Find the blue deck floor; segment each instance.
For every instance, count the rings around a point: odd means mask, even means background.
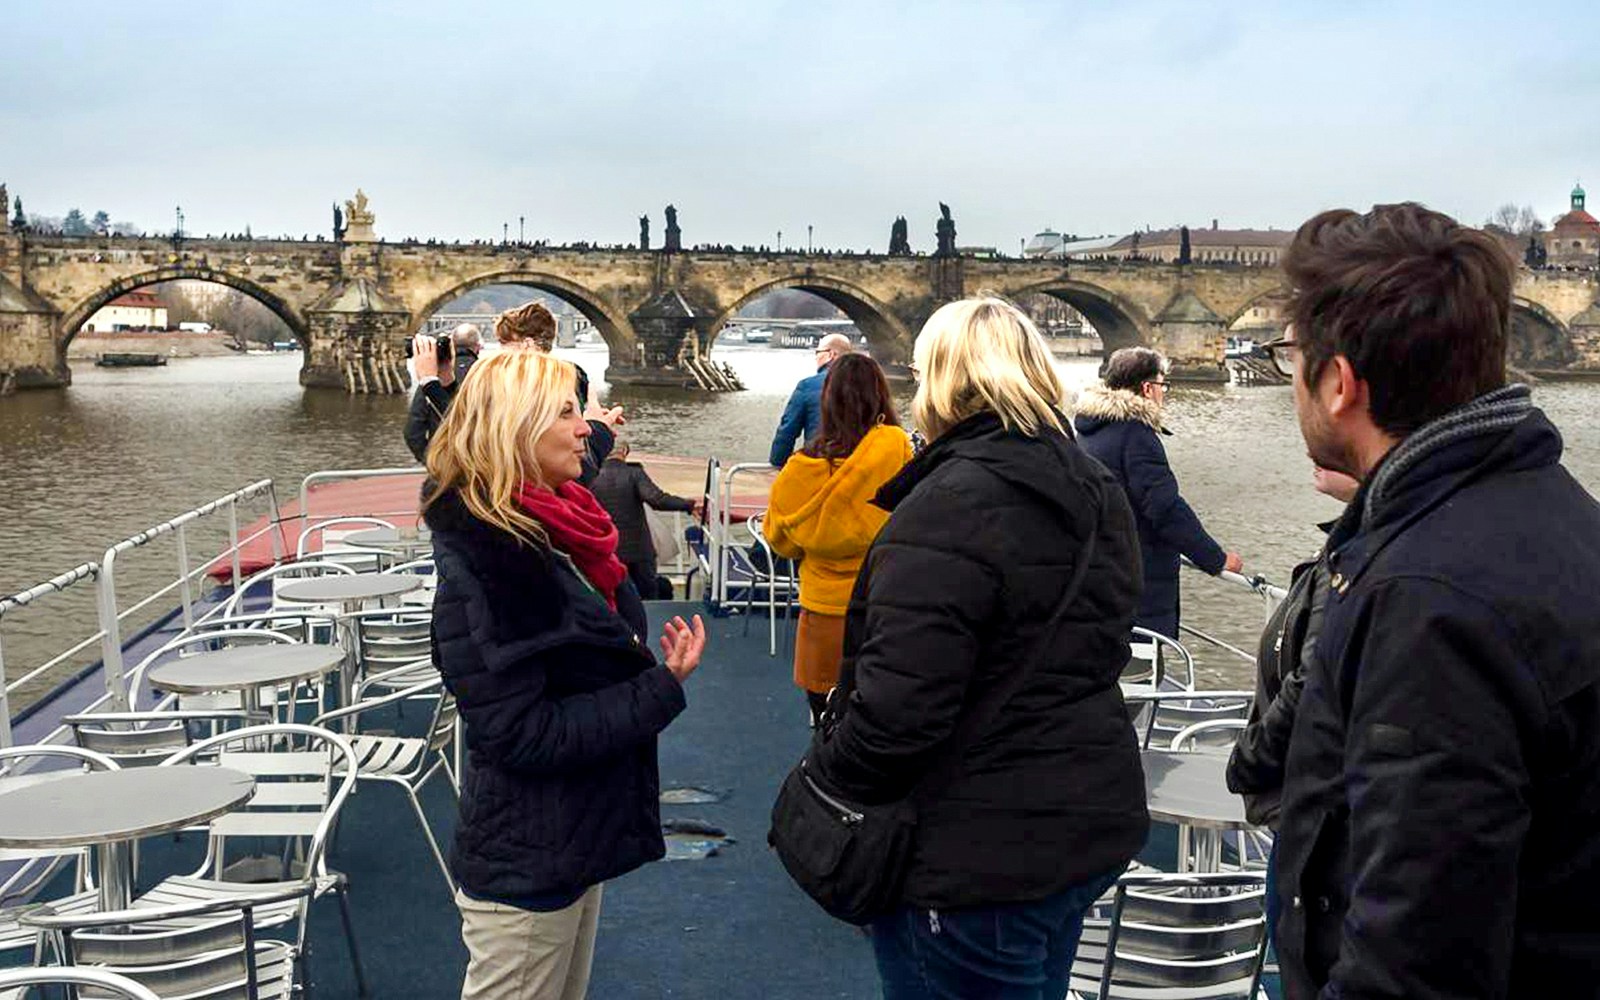
[[[791,884],[765,843],[771,799],[783,775],[804,750],[809,736],[805,701],[792,684],[787,656],[767,657],[764,619],[757,617],[745,638],[740,617],[706,620],[712,637],[704,663],[688,683],[688,709],[661,738],[662,788],[693,785],[725,793],[718,803],[662,807],[663,820],[695,819],[718,825],[736,840],[711,858],[653,863],[606,886],[590,996],[602,1000],[669,997],[802,999],[879,997],[869,943],[859,930],[829,919]],[[348,802],[330,858],[331,867],[348,874],[355,922],[373,997],[457,997],[465,964],[456,910],[400,791],[368,784]],[[313,912],[311,965],[318,996],[331,999],[355,996],[335,905],[330,900]],[[204,846],[192,837],[147,841],[142,849],[141,882],[193,869]],[[424,801],[442,843],[448,843],[455,807],[444,780],[435,781]],[[1146,859],[1170,867],[1173,843],[1168,830],[1158,827]],[[426,712],[413,709],[404,720],[377,720],[377,724],[415,730],[426,723]],[[700,605],[652,604],[652,619],[700,610]]]

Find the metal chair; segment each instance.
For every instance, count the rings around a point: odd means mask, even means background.
[[[120,767],[156,766],[192,743],[196,725],[208,725],[214,734],[227,727],[261,724],[271,721],[268,715],[236,708],[191,710],[169,709],[123,712],[92,712],[63,716],[62,723],[71,729],[78,746],[109,758]]]
[[[779,572],[779,556],[771,547],[764,535],[765,511],[750,517],[745,524],[765,558],[766,568],[757,565],[753,558],[747,558],[749,582],[746,588],[744,635],[748,635],[749,623],[757,590],[764,590],[767,600],[767,614],[769,621],[769,656],[777,656],[777,625],[778,591],[782,589],[785,618],[792,620],[794,605],[798,592],[797,563],[783,559],[791,567],[788,573]]]
[[[0,969],[0,1000],[21,1000],[32,988],[53,986],[70,987],[91,986],[95,996],[107,1000],[161,1000],[163,999],[139,983],[124,976],[94,968],[55,968],[34,968]]]
[[[312,543],[320,537],[321,544],[318,556],[321,560],[345,565],[358,572],[375,572],[383,570],[386,561],[392,557],[386,552],[342,544],[343,538],[358,531],[374,528],[394,529],[393,523],[379,518],[366,516],[337,516],[311,524],[300,533],[296,547],[296,561],[304,559],[312,552]]]
[[[1131,871],[1121,877],[1108,898],[1102,898],[1087,918],[1071,973],[1069,997],[1103,1000],[1207,1000],[1230,997],[1257,998],[1266,949],[1265,874],[1257,873],[1178,874]]]
[[[304,970],[302,951],[285,942],[257,938],[261,910],[269,907],[301,904],[314,892],[310,882],[257,890],[234,898],[168,906],[137,905],[127,910],[68,915],[39,912],[24,917],[24,924],[61,936],[64,965],[124,976],[160,997],[205,1000],[244,997],[253,1000],[288,1000],[294,990],[297,966]]]
[[[313,559],[281,564],[264,569],[242,582],[222,606],[219,615],[223,617],[235,617],[248,614],[254,609],[246,607],[254,595],[256,600],[266,596],[265,611],[273,613],[283,612],[300,617],[312,615],[330,619],[342,610],[337,606],[322,606],[284,602],[276,596],[278,587],[284,583],[321,576],[340,574],[351,575],[356,573],[355,569],[335,561]],[[260,592],[264,583],[267,589],[265,596]]]
[[[431,658],[431,635],[432,612],[429,608],[408,607],[400,609],[380,608],[346,614],[342,618],[355,637],[355,648],[352,652],[355,672],[354,683],[351,687],[358,701],[365,686],[371,686],[372,679],[400,667],[406,667]],[[384,682],[389,691],[411,686],[429,678],[423,675],[402,683]]]
[[[256,776],[256,794],[245,807],[211,821],[206,857],[196,873],[164,879],[135,901],[134,907],[160,907],[229,900],[264,891],[284,891],[300,882],[299,877],[264,883],[229,881],[223,876],[227,838],[244,836],[284,839],[283,869],[288,870],[290,848],[298,850],[305,878],[312,885],[310,900],[332,894],[337,900],[359,992],[367,993],[348,903],[346,878],[326,867],[326,847],[339,813],[355,785],[358,759],[349,743],[337,733],[304,724],[275,723],[221,734],[197,743],[173,755],[159,766],[222,765]],[[306,944],[308,898],[260,905],[254,909],[255,929],[264,930],[295,923],[295,948],[303,951]]]
[[[416,699],[432,698],[436,707],[423,737],[401,737],[350,733],[346,736],[358,759],[357,780],[383,782],[399,786],[406,794],[451,893],[456,886],[420,801],[421,788],[442,770],[457,797],[460,793],[458,775],[453,771],[449,751],[457,735],[457,710],[455,700],[436,673],[433,679],[406,689],[324,714],[314,721],[314,725],[329,727],[336,722],[348,722],[374,710]]]
[[[17,867],[10,877],[0,881],[0,904],[12,899],[29,900],[67,864],[75,864],[74,890],[66,896],[48,902],[56,912],[81,912],[93,909],[98,904],[98,896],[90,882],[88,852],[83,850],[20,849],[0,849],[0,864],[13,864]],[[83,748],[63,745],[25,745],[0,748],[0,792],[14,790],[25,785],[47,781],[82,770],[117,770],[117,763],[105,756]],[[36,930],[21,926],[18,918],[36,908],[36,904],[26,902],[13,906],[0,906],[0,953],[33,946],[35,963],[43,960],[44,943]],[[38,769],[34,766],[45,761],[69,764],[66,768]]]
[[[1166,744],[1173,749],[1184,749],[1178,738],[1191,749],[1230,750],[1247,719],[1254,699],[1253,692],[1230,692],[1184,691],[1178,697],[1161,699],[1152,703],[1146,719],[1142,747]],[[1215,726],[1205,725],[1213,722],[1224,724]]]

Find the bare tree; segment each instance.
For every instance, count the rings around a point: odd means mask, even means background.
[[[1486,221],[1485,227],[1493,226],[1519,237],[1525,237],[1545,231],[1545,225],[1535,212],[1531,205],[1518,206],[1509,202],[1498,207]]]

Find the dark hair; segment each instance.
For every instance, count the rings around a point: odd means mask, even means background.
[[[1164,358],[1157,352],[1147,347],[1127,347],[1113,352],[1104,365],[1102,379],[1107,388],[1137,391],[1142,384],[1160,378],[1166,366]]]
[[[1482,231],[1463,226],[1450,217],[1411,203],[1376,206],[1363,216],[1349,210],[1324,211],[1301,226],[1282,259],[1292,290],[1286,311],[1301,353],[1300,377],[1313,384],[1336,354],[1346,356],[1357,376],[1369,385],[1371,419],[1383,431],[1401,436],[1487,392],[1503,386],[1514,267],[1498,241]]]
[[[836,358],[828,368],[821,395],[821,428],[816,438],[804,448],[804,453],[812,457],[836,460],[848,457],[871,429],[879,423],[897,425],[898,420],[887,380],[880,366],[865,354],[853,353]]]

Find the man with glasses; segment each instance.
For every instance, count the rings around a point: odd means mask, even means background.
[[[1138,346],[1115,351],[1106,362],[1102,385],[1088,388],[1078,398],[1075,426],[1082,447],[1110,470],[1123,486],[1135,514],[1144,568],[1144,588],[1135,625],[1176,639],[1180,615],[1179,557],[1186,556],[1207,574],[1242,570],[1242,560],[1237,553],[1226,552],[1206,531],[1194,511],[1182,497],[1159,436],[1168,433],[1161,420],[1168,384],[1166,359],[1156,351]]]
[[[843,334],[833,333],[820,338],[815,351],[816,373],[799,381],[789,399],[777,429],[772,445],[769,460],[774,467],[782,468],[797,446],[809,442],[821,428],[821,394],[827,371],[833,361],[853,351],[850,339]]]
[[[1289,742],[1278,837],[1278,953],[1289,998],[1446,998],[1594,997],[1600,994],[1600,621],[1600,506],[1561,465],[1562,438],[1522,385],[1507,384],[1505,367],[1514,267],[1494,237],[1409,203],[1321,213],[1300,227],[1282,261],[1294,289],[1288,304],[1289,335],[1271,348],[1292,375],[1298,423],[1312,462],[1357,478],[1362,487],[1328,536],[1329,582],[1321,634],[1305,664],[1305,683]]]

